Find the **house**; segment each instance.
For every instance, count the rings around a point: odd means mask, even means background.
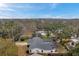
[[[70,41],[69,43],[68,43],[70,47],[75,47],[77,43],[78,45],[79,41],[79,37],[76,37],[76,34],[75,36],[71,36]]]
[[[59,28],[58,33],[60,33],[64,30],[62,29],[60,29]]]
[[[46,32],[48,31],[36,31],[36,35],[38,35],[39,37],[39,35],[43,36],[47,36],[48,32],[50,33],[50,37],[56,37],[55,34],[50,31]]]
[[[50,37],[55,37],[57,36],[53,33],[50,33]]]
[[[44,36],[48,34],[47,33],[46,31],[36,31],[36,34],[39,34]]]
[[[29,46],[29,49],[30,53],[55,53],[56,51],[56,47],[55,43],[51,41],[52,42],[42,41],[44,40],[39,37],[33,37],[31,40],[30,38],[28,42]]]

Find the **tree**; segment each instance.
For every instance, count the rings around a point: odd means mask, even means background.
[[[75,56],[79,56],[79,44],[77,44],[75,48],[71,49],[67,54],[68,55]]]
[[[0,26],[1,28],[0,29],[1,37],[7,39],[5,38],[10,38],[14,40],[15,36],[16,38],[17,36],[22,34],[22,26],[18,23],[16,21],[12,21],[8,20],[9,21],[4,21],[2,22],[2,26]]]

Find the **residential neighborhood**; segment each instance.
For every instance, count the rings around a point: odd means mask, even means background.
[[[7,3],[0,3],[0,56],[79,56],[79,4],[77,3],[78,4],[72,3],[73,4],[69,3],[9,3],[11,4]]]
[[[3,52],[5,53],[0,55],[12,55],[13,50],[14,51],[13,55],[24,56],[30,56],[35,55],[39,56],[37,55],[42,56],[51,56],[64,55],[62,56],[67,55],[74,55],[74,51],[77,55],[76,49],[77,51],[79,44],[79,34],[78,29],[79,31],[78,27],[76,27],[77,25],[78,24],[74,22],[76,21],[79,22],[78,20],[73,19],[73,21],[71,21],[71,22],[75,24],[76,26],[75,26],[76,29],[74,31],[74,25],[71,25],[70,22],[70,21],[71,20],[66,20],[64,24],[63,21],[65,20],[61,19],[63,20],[56,20],[56,21],[52,19],[53,20],[48,21],[50,20],[43,20],[42,18],[43,22],[42,24],[41,20],[38,19],[38,21],[36,20],[29,20],[31,19],[27,20],[29,19],[25,20],[10,20],[6,21],[3,19],[0,24],[2,25],[0,29],[0,40],[1,38],[0,43],[1,41],[0,46],[1,46],[0,50],[1,48],[1,53]],[[24,24],[29,24],[29,28],[28,25],[27,26]],[[9,49],[8,47],[13,47]],[[39,21],[39,25],[38,23]],[[45,24],[46,23],[48,24]]]

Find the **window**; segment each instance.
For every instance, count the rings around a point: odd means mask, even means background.
[[[28,51],[31,52],[31,50]]]
[[[27,50],[26,53],[29,54],[29,50]]]
[[[30,45],[27,45],[28,49]]]
[[[43,50],[40,51],[43,53]]]
[[[53,52],[52,50],[51,53]]]

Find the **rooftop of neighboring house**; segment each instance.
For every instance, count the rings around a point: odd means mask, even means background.
[[[71,37],[70,41],[71,40],[74,42],[79,42],[79,37],[76,37],[76,34],[75,36],[71,36]]]

